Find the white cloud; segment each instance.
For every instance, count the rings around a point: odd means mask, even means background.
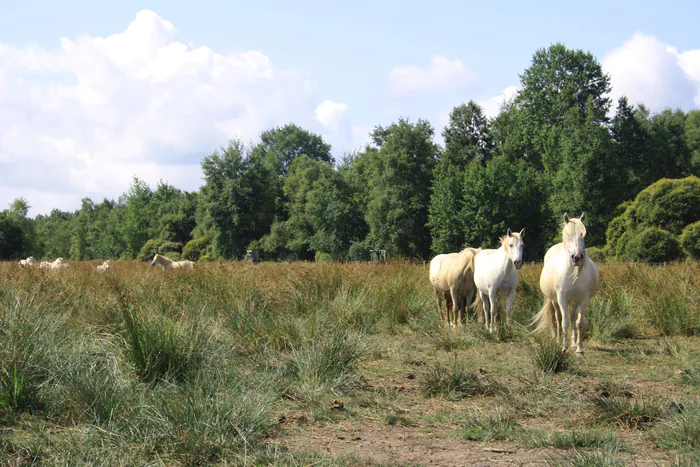
[[[658,112],[670,107],[688,110],[700,101],[700,50],[688,51],[679,54],[677,50],[653,36],[637,33],[633,37],[604,56],[601,61],[604,71],[610,74],[612,89],[611,97],[616,101],[621,95],[626,95],[631,104],[644,103],[651,111]]]
[[[344,112],[343,104],[319,104],[315,86],[308,74],[296,69],[279,69],[260,51],[220,54],[207,47],[197,47],[177,41],[178,33],[172,24],[150,10],[140,11],[124,32],[106,37],[62,38],[58,50],[48,51],[36,46],[18,47],[0,44],[0,187],[0,209],[14,198],[24,195],[33,207],[32,215],[53,208],[76,209],[84,196],[113,198],[125,192],[134,173],[153,186],[161,179],[183,189],[194,190],[202,184],[200,164],[202,157],[236,135],[247,141],[255,139],[263,129],[294,122],[313,131],[321,127],[314,121],[315,111],[325,125],[338,125]]]
[[[498,96],[476,101],[483,109],[486,116],[490,118],[496,117],[500,112],[501,106],[507,101],[514,98],[521,86],[517,85],[515,86],[510,86],[504,89],[500,95]]]
[[[430,64],[426,66],[405,65],[393,67],[389,73],[387,82],[390,95],[397,98],[426,93],[445,93],[470,89],[476,85],[476,74],[469,69],[458,59],[451,60],[441,55],[430,56]]]
[[[337,129],[348,107],[348,105],[344,103],[337,103],[330,100],[326,100],[317,107],[315,112],[316,118],[323,126],[328,128]]]

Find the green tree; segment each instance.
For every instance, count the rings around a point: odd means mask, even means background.
[[[121,219],[121,230],[125,245],[125,249],[124,256],[128,258],[136,258],[141,248],[152,236],[153,230],[152,226],[156,221],[152,203],[154,196],[153,192],[146,182],[134,176],[130,187],[128,191],[120,197],[119,202],[123,207]]]
[[[0,260],[7,260],[21,258],[25,250],[24,237],[21,225],[6,211],[0,211]]]
[[[508,228],[517,231],[525,227],[526,235],[524,255],[530,260],[541,259],[548,241],[543,234],[543,228],[547,223],[548,214],[546,206],[541,175],[523,160],[512,161],[505,155],[493,157],[484,168],[477,164],[471,164],[464,176],[463,185],[463,206],[461,211],[462,227],[465,236],[464,245],[473,247],[494,248],[499,246],[498,239],[506,233]]]
[[[462,104],[454,108],[450,114],[450,119],[442,134],[445,141],[445,149],[441,157],[452,164],[463,167],[467,165],[473,160],[477,160],[482,163],[488,161],[493,154],[494,146],[489,133],[489,123],[481,107],[471,99],[468,104]]]
[[[260,159],[250,157],[241,140],[234,139],[229,142],[228,146],[205,158],[202,163],[205,183],[201,190],[205,216],[204,223],[215,229],[212,246],[215,256],[227,259],[242,257],[248,244],[253,240],[259,238],[267,231],[273,200],[268,189],[269,172]]]
[[[375,248],[385,248],[389,253],[410,257],[428,257],[430,246],[430,233],[427,226],[432,176],[432,171],[437,161],[439,149],[432,141],[434,131],[428,121],[420,120],[413,124],[401,118],[398,123],[394,123],[387,127],[377,126],[371,136],[374,144],[379,149],[368,151],[370,168],[369,173],[370,200],[367,208],[366,217],[369,227],[368,244]]]
[[[587,243],[592,246],[605,245],[605,229],[612,217],[615,207],[625,200],[628,195],[625,185],[628,177],[626,166],[615,160],[610,132],[598,123],[591,104],[588,108],[588,114],[583,123],[579,123],[578,109],[572,109],[568,120],[571,124],[571,128],[562,135],[559,166],[550,176],[552,189],[549,198],[550,208],[554,216],[549,235],[558,241],[559,237],[559,228],[553,229],[563,212],[587,212]]]
[[[687,115],[686,120],[685,135],[686,145],[690,154],[690,175],[700,176],[700,109],[693,109]]]

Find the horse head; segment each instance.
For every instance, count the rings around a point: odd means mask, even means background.
[[[154,265],[158,264],[159,254],[155,254],[155,255],[151,263],[151,266],[156,266]]]
[[[585,241],[586,229],[583,223],[585,214],[583,212],[579,218],[570,218],[566,212],[564,215],[564,222],[562,234],[565,247],[572,260],[573,264],[577,266],[581,264],[584,258],[585,252]]]
[[[518,270],[523,266],[523,257],[524,243],[522,239],[524,235],[524,227],[519,233],[513,232],[508,228],[507,235],[504,239],[503,243],[506,249],[508,256]]]

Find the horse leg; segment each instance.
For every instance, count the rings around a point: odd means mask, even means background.
[[[468,293],[464,299],[464,308],[465,320],[469,320],[470,315],[471,301],[471,293]]]
[[[492,287],[489,291],[489,297],[491,313],[491,321],[489,330],[492,334],[497,327],[498,309],[498,290]]]
[[[584,355],[583,344],[583,330],[585,323],[584,313],[589,301],[589,297],[577,304],[576,331],[576,353],[579,357]]]
[[[436,290],[436,296],[438,312],[438,315],[440,319],[443,324],[445,323],[446,317],[443,313],[442,310],[442,292]]]
[[[480,296],[483,306],[485,325],[487,330],[491,329],[490,328],[490,304],[488,295],[479,290],[478,292]]]
[[[455,305],[451,295],[449,292],[444,292],[445,299],[446,303],[446,309],[447,323],[448,327],[454,326],[454,307]]]
[[[568,334],[570,323],[569,309],[569,305],[568,300],[563,299],[563,297],[558,297],[558,300],[561,312],[561,340],[560,342],[564,351],[568,350],[567,344],[568,342]]]
[[[506,309],[507,323],[511,325],[512,314],[512,310],[516,289],[514,288],[509,291],[509,292],[507,296],[506,303]]]
[[[553,301],[554,311],[554,321],[555,327],[551,329],[552,338],[554,338],[559,344],[561,333],[561,309],[558,303]]]
[[[462,311],[463,302],[462,297],[459,297],[455,289],[451,287],[450,292],[453,303],[454,323],[457,327],[462,325],[462,319],[463,309]]]

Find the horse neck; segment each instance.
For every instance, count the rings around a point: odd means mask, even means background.
[[[173,263],[174,261],[167,258],[163,256],[159,256],[158,258],[160,263],[166,265],[166,266]]]
[[[499,256],[503,256],[501,269],[505,272],[510,272],[511,268],[514,268],[513,263],[508,255],[508,251],[503,243],[498,250],[497,249]]]

